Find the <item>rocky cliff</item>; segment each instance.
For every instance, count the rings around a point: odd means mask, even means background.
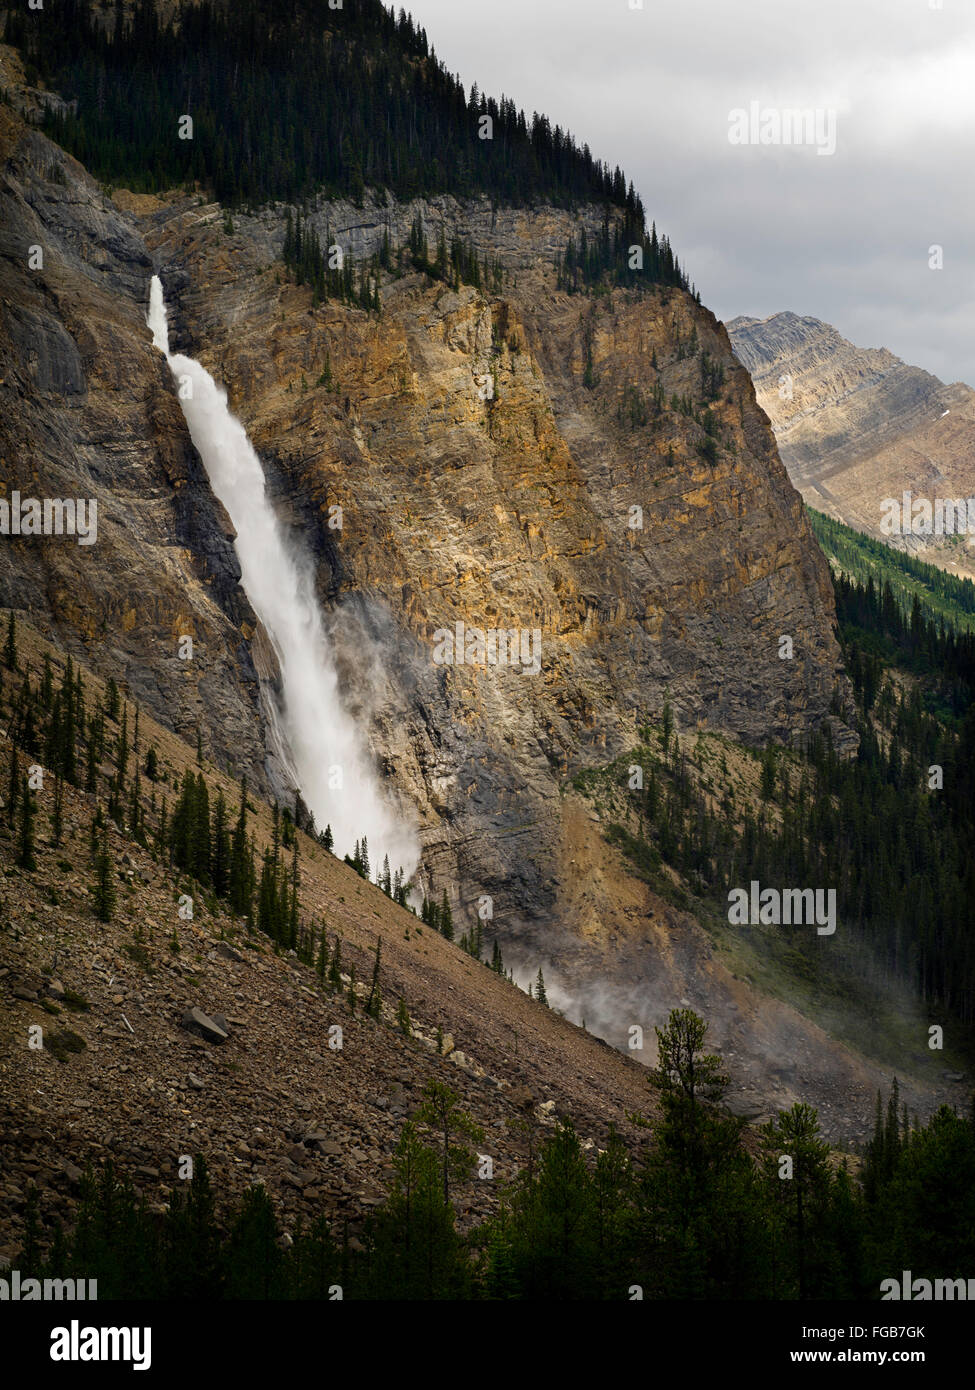
[[[830,324],[784,311],[765,320],[738,317],[727,326],[736,355],[752,374],[759,403],[771,419],[782,459],[807,503],[869,534],[881,537],[882,499],[911,491],[915,497],[948,498],[975,496],[975,391],[963,383],[945,384],[922,369],[908,365],[884,349],[863,349],[845,340]],[[962,572],[972,572],[975,561],[964,542],[907,537],[891,538],[891,543],[907,546],[927,559]]]
[[[148,278],[158,270],[170,305],[172,346],[197,356],[223,384],[265,462],[277,506],[315,557],[319,595],[342,665],[344,696],[362,719],[383,774],[416,809],[424,849],[422,885],[450,897],[459,934],[486,897],[509,964],[531,975],[543,961],[565,1005],[613,1035],[645,995],[656,1023],[685,992],[734,1044],[759,1092],[769,1042],[760,990],[736,983],[693,920],[660,902],[604,843],[599,820],[568,788],[572,773],[621,754],[668,703],[684,736],[702,727],[751,743],[798,740],[826,722],[845,737],[830,708],[845,705],[829,578],[746,372],[735,359],[724,327],[689,295],[673,288],[572,295],[558,289],[554,261],[570,233],[596,229],[600,213],[492,208],[488,202],[320,204],[309,217],[323,239],[360,263],[390,237],[395,265],[379,275],[380,312],[315,300],[283,267],[284,208],[243,217],[181,192],[162,199],[104,192],[79,165],[3,107],[2,476],[7,493],[99,498],[98,544],[84,549],[68,537],[4,540],[2,600],[98,673],[126,678],[139,703],[192,741],[198,726],[216,764],[261,781],[267,760],[261,696],[275,677],[274,661],[239,583],[231,532],[186,432],[171,377],[144,324]],[[431,245],[456,234],[501,267],[493,292],[437,281],[397,255],[418,215]],[[436,662],[437,634],[465,626],[539,633],[538,668]],[[828,1037],[790,1009],[779,1023],[829,1077],[836,1074]],[[179,661],[178,637],[194,636],[194,660]],[[26,251],[44,247],[43,270],[30,270]],[[780,637],[788,635],[795,655],[780,660]]]
[[[97,540],[84,546],[71,536],[2,537],[0,581],[4,603],[24,613],[97,670],[127,682],[134,696],[193,740],[197,727],[214,754],[260,777],[264,759],[258,676],[250,642],[255,620],[241,589],[229,522],[215,498],[187,433],[168,369],[147,335],[144,306],[151,261],[141,237],[80,165],[31,128],[9,106],[0,106],[0,485],[3,497],[96,499]],[[16,81],[20,67],[11,49],[2,49],[1,87]],[[194,659],[179,659],[181,636],[194,638]]]
[[[564,781],[571,771],[622,751],[638,723],[656,718],[668,698],[682,727],[708,724],[750,741],[797,738],[827,718],[839,669],[828,577],[747,376],[734,360],[723,326],[678,289],[586,297],[557,291],[554,258],[569,236],[598,215],[504,210],[446,199],[398,208],[323,203],[310,220],[325,241],[360,259],[378,250],[384,231],[400,246],[417,214],[431,243],[458,236],[504,267],[500,293],[445,285],[412,270],[381,276],[381,315],[314,298],[281,271],[284,210],[225,221],[218,207],[179,197],[161,206],[138,200],[139,223],[174,308],[174,339],[217,375],[270,469],[280,501],[317,556],[320,597],[383,766],[420,810],[427,873],[448,884],[465,920],[480,895],[491,895],[504,932],[517,937],[559,918]],[[540,670],[436,663],[436,634],[457,625],[540,632]],[[705,457],[707,431],[672,402],[700,401],[703,352],[725,372],[711,409],[715,454]],[[795,660],[778,659],[781,634],[794,637]],[[342,507],[340,531],[327,522]]]

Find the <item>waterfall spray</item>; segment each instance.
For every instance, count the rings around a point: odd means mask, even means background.
[[[281,701],[271,725],[277,754],[290,770],[319,829],[331,823],[337,853],[352,852],[353,840],[367,836],[374,866],[388,853],[391,867],[411,876],[420,858],[414,832],[386,800],[360,728],[344,708],[332,651],[317,601],[311,559],[289,540],[267,496],[263,469],[241,423],[229,412],[226,394],[203,367],[191,358],[169,352],[167,316],[160,279],[152,276],[147,322],[155,344],[165,355],[176,380],[186,383],[179,396],[192,440],[200,454],[214,492],[227,511],[236,531],[235,547],[241,569],[241,583],[274,648],[281,672]]]

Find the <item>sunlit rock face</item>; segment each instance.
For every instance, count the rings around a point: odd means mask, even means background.
[[[975,574],[975,551],[966,542],[914,535],[898,536],[885,529],[884,498],[896,498],[903,505],[903,493],[932,500],[975,496],[975,390],[961,382],[947,385],[928,372],[905,363],[885,349],[863,349],[844,339],[830,324],[785,311],[764,320],[737,318],[727,325],[735,352],[753,376],[758,400],[773,425],[780,453],[792,480],[811,506],[874,536],[960,573]]]
[[[5,495],[97,500],[97,542],[82,547],[69,537],[3,538],[0,544],[0,603],[14,607],[97,671],[126,682],[131,695],[193,742],[199,728],[206,751],[264,783],[264,740],[252,646],[256,620],[242,594],[229,519],[214,498],[187,431],[165,360],[153,346],[144,316],[152,261],[139,232],[80,165],[2,105],[0,115],[0,477]],[[193,638],[193,660],[180,660],[180,638]]]
[[[564,832],[562,791],[578,768],[611,760],[669,699],[682,729],[705,723],[751,741],[800,738],[827,719],[835,687],[843,691],[828,575],[746,373],[713,315],[680,290],[572,296],[557,289],[554,259],[570,234],[598,227],[599,213],[499,210],[445,199],[406,206],[322,204],[311,219],[323,241],[361,259],[378,251],[387,224],[393,248],[403,244],[418,213],[432,247],[442,226],[504,267],[498,292],[445,285],[411,269],[381,276],[381,315],[331,301],[319,305],[282,270],[283,211],[236,218],[229,234],[218,208],[180,199],[143,214],[140,225],[166,288],[174,344],[195,354],[222,381],[266,466],[279,510],[294,523],[317,557],[318,590],[341,659],[345,696],[367,721],[380,765],[419,809],[425,866],[438,896],[447,885],[464,924],[472,920],[479,897],[491,897],[497,930],[514,939],[546,934],[559,919]],[[493,664],[474,647],[462,663],[437,660],[438,633],[540,633],[539,667]],[[679,407],[684,398],[702,412],[702,352],[721,369],[707,431]],[[793,659],[780,658],[782,635],[792,637]]]
[[[829,579],[746,373],[713,315],[678,290],[571,296],[557,289],[554,260],[571,232],[598,230],[601,211],[507,210],[443,199],[404,207],[331,203],[312,217],[320,236],[361,259],[378,251],[386,226],[395,251],[419,212],[432,246],[442,225],[503,267],[498,291],[446,286],[412,270],[380,277],[381,314],[313,298],[283,271],[284,209],[245,218],[192,198],[107,197],[76,163],[0,106],[4,256],[0,258],[0,469],[5,487],[34,495],[98,497],[98,545],[5,542],[0,550],[0,603],[13,605],[98,671],[127,679],[133,697],[219,762],[268,789],[281,770],[268,762],[267,689],[281,678],[273,649],[241,587],[232,522],[215,498],[187,428],[173,376],[145,323],[150,276],[160,274],[170,308],[171,350],[194,357],[221,383],[260,456],[276,513],[313,558],[316,594],[336,658],[342,702],[363,731],[379,779],[413,812],[423,847],[423,888],[450,896],[458,936],[482,911],[485,940],[500,938],[507,962],[529,979],[543,962],[556,999],[617,1042],[631,1017],[656,1022],[686,995],[764,1079],[772,1029],[805,1039],[827,1078],[836,1077],[829,1039],[727,972],[698,926],[638,882],[568,782],[576,770],[611,761],[669,701],[679,730],[709,727],[750,742],[801,739],[846,706]],[[486,658],[512,632],[529,658],[503,666]],[[463,661],[435,658],[463,623]],[[44,270],[28,270],[24,247],[44,246]],[[717,383],[702,402],[704,352]],[[193,636],[193,659],[179,659],[183,637]]]

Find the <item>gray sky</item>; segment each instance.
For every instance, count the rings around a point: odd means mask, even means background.
[[[975,123],[975,3],[967,0],[878,0],[643,0],[643,9],[629,9],[637,0],[414,0],[408,7],[449,69],[490,94],[510,96],[529,113],[540,110],[633,180],[658,228],[667,232],[706,304],[725,321],[741,313],[762,317],[784,309],[825,319],[862,347],[883,347],[945,379],[975,383],[975,252],[973,246]],[[730,143],[729,115],[754,103],[760,114],[790,108],[819,110],[827,138],[831,110],[835,112],[835,153],[820,156],[815,145]],[[943,247],[943,270],[929,269],[929,246]]]

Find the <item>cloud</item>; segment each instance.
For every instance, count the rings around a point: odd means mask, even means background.
[[[416,0],[411,9],[440,56],[463,81],[545,113],[634,180],[650,215],[668,233],[706,303],[722,318],[790,309],[825,319],[863,346],[882,346],[948,380],[975,381],[975,347],[970,330],[975,282],[970,150],[975,118],[975,31],[969,7],[946,1],[940,10],[918,0],[743,0],[685,0],[671,5],[645,0],[644,10],[630,10],[626,0],[493,0],[489,7],[452,0]],[[750,104],[831,108],[837,111],[837,153],[822,159],[811,148],[732,146],[727,139],[729,110]],[[928,247],[944,246],[944,270],[928,270]]]

